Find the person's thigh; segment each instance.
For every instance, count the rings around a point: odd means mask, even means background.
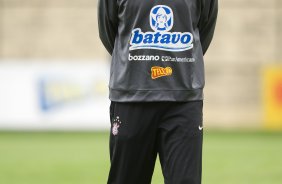
[[[203,101],[192,101],[194,102],[176,103],[171,103],[166,111],[164,116],[159,126],[158,139],[158,149],[163,172],[164,176],[165,184],[201,184],[202,158],[203,123],[202,117]]]
[[[157,153],[156,142],[157,125],[158,117],[157,112],[158,106],[154,103],[122,103],[112,102],[110,110],[111,118],[110,152],[111,166],[107,184],[150,184],[154,168]]]

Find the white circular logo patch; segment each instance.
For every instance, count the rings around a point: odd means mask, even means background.
[[[152,8],[150,14],[150,25],[153,30],[157,32],[158,31],[168,31],[172,29],[173,25],[173,12],[171,8],[165,5],[157,5]]]

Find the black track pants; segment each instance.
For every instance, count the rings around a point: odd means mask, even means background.
[[[111,166],[107,184],[150,184],[157,154],[159,154],[161,164],[164,177],[165,184],[201,184],[202,156],[202,143],[203,139],[202,118],[203,101],[194,101],[190,102],[134,102],[126,103],[112,102],[110,108],[111,127],[110,144],[110,150]]]

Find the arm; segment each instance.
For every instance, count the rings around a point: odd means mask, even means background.
[[[203,0],[203,6],[201,10],[202,12],[201,17],[199,23],[199,27],[201,46],[202,44],[203,55],[205,54],[212,40],[214,33],[217,18],[218,8],[218,0]]]
[[[117,33],[118,27],[118,6],[116,0],[99,0],[98,11],[98,21],[99,35],[102,42],[105,48],[106,48],[110,55],[112,54],[114,47],[115,38]]]

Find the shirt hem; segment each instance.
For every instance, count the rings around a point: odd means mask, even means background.
[[[171,101],[175,101],[179,102],[192,101],[203,100],[203,89],[185,90],[122,90],[110,89],[109,99],[112,101],[119,102],[150,102]]]

